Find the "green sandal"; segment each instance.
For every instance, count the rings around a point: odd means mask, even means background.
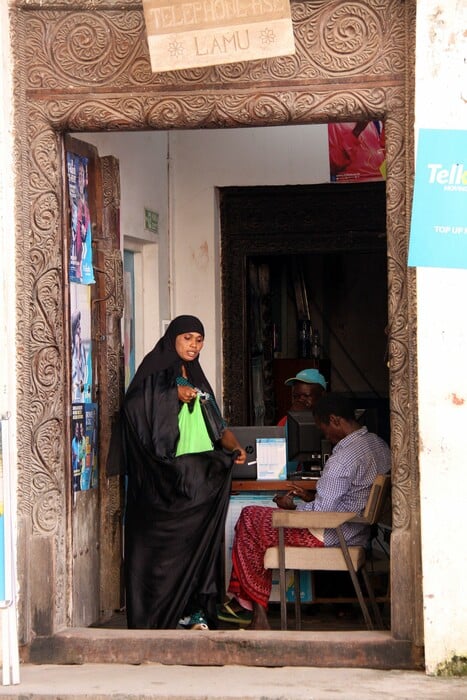
[[[235,611],[231,606],[229,602],[226,602],[219,608],[217,616],[220,621],[232,623],[241,626],[248,626],[251,622],[253,616],[252,612],[244,609],[240,611]]]

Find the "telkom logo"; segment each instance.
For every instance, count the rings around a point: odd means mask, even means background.
[[[467,185],[467,171],[463,164],[453,164],[449,167],[445,167],[441,164],[428,163],[429,175],[429,184],[433,184],[435,183],[443,185]]]

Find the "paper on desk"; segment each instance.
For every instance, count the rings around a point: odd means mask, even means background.
[[[256,438],[257,465],[257,480],[285,480],[287,475],[286,472],[287,461],[286,452],[286,440],[284,436],[279,438]]]

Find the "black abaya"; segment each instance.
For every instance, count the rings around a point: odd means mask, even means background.
[[[136,375],[126,395],[121,416],[124,461],[128,477],[127,504],[125,518],[125,545],[124,554],[127,619],[129,628],[173,629],[183,615],[203,609],[210,627],[216,626],[217,568],[231,486],[231,472],[234,456],[219,448],[205,453],[174,456],[179,433],[177,420],[179,405],[176,381],[182,362],[178,355],[167,357],[166,347],[162,364],[157,354],[158,345],[141,364],[145,371]],[[211,390],[197,361],[185,364],[190,380],[196,373],[196,386],[203,390]]]

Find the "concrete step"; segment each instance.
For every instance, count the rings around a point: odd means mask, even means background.
[[[395,640],[389,631],[280,631],[224,630],[191,631],[179,630],[135,630],[104,628],[68,628],[51,637],[37,637],[28,649],[22,651],[22,660],[29,663],[68,664],[106,663],[129,664],[160,663],[167,665],[216,666],[228,665],[251,666],[300,666],[397,669],[423,669],[423,651],[405,640]]]

